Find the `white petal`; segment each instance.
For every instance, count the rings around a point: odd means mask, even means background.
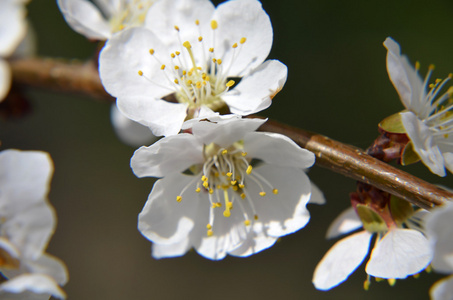
[[[210,0],[167,0],[165,1],[157,1],[149,10],[146,18],[145,25],[148,29],[152,30],[165,44],[169,46],[169,53],[176,51],[180,51],[183,55],[187,54],[185,49],[179,43],[179,41],[183,42],[188,41],[195,47],[198,43],[199,31],[203,37],[204,43],[210,44],[209,40],[211,36],[211,32],[206,32],[205,28],[209,28],[212,15],[214,11],[214,7]],[[198,26],[194,23],[197,19],[200,25]],[[194,55],[200,54],[199,51],[194,51]],[[179,32],[175,29],[175,25],[179,28]]]
[[[239,247],[229,252],[230,255],[242,257],[246,257],[257,253],[274,245],[278,238],[276,237],[268,236],[263,228],[258,228],[260,229],[254,231]],[[254,230],[257,227],[258,226],[254,226]]]
[[[136,176],[141,177],[151,176],[152,177],[162,177],[175,172],[182,172],[194,164],[203,163],[203,146],[193,135],[184,133],[178,135],[166,137],[160,140],[148,147],[142,147],[136,150],[131,160],[131,166]]]
[[[12,76],[10,68],[8,63],[2,59],[0,57],[0,102],[2,102],[7,95],[10,90],[12,81]]]
[[[2,294],[11,293],[18,295],[8,295],[6,299],[34,299],[48,299],[51,295],[58,298],[64,299],[66,296],[64,292],[56,283],[52,278],[43,274],[24,274],[3,282],[0,286],[0,297]],[[43,295],[37,295],[35,294],[45,294]]]
[[[222,98],[226,102],[229,107],[231,112],[240,115],[247,115],[256,113],[269,107],[272,103],[272,99],[283,87],[287,78],[287,66],[276,60],[268,60],[242,79],[238,85],[234,89],[227,92]]]
[[[447,152],[443,152],[444,162],[446,168],[452,173],[453,173],[453,152]],[[451,149],[452,151],[453,151],[453,149]]]
[[[428,241],[420,232],[409,229],[396,229],[391,230],[379,241],[373,250],[369,261],[366,267],[366,272],[374,277],[385,278],[405,278],[421,271],[426,268],[432,259],[432,255]]]
[[[222,119],[217,120],[214,122],[208,121],[204,121],[193,124],[192,129],[193,134],[205,144],[214,143],[222,147],[229,147],[235,142],[243,139],[246,134],[254,131],[262,125],[267,119],[244,119],[233,117],[235,118]]]
[[[438,147],[433,142],[433,137],[431,133],[429,128],[421,121],[417,117],[414,113],[410,112],[399,113],[401,114],[403,125],[409,137],[413,144],[413,147],[415,151],[420,157],[422,161],[431,171],[433,173],[439,176],[445,176],[446,174],[444,163],[444,159]]]
[[[288,166],[305,169],[313,165],[315,160],[315,157],[313,153],[300,147],[289,138],[281,134],[261,132],[250,132],[244,138],[244,149],[249,155],[251,157],[263,160],[267,163],[283,166]]]
[[[232,77],[237,76],[241,77],[246,75],[252,70],[262,63],[268,55],[272,46],[273,34],[271,23],[268,14],[262,9],[261,2],[254,0],[236,0],[225,2],[219,5],[212,18],[218,22],[218,28],[215,32],[216,38],[216,43],[214,47],[216,56],[221,57],[226,66],[231,66],[227,75]],[[245,43],[240,45],[235,51],[232,50],[232,45],[239,42],[244,36],[247,39]],[[233,52],[237,52],[233,58]]]
[[[149,128],[144,126],[137,122],[133,121],[125,116],[120,112],[115,104],[111,104],[111,121],[116,134],[119,139],[124,143],[131,146],[135,146],[148,145],[154,143],[157,139],[157,137],[153,135]]]
[[[162,179],[158,180],[155,184],[142,211],[139,215],[138,228],[141,233],[152,242],[169,245],[180,242],[188,236],[194,226],[194,222],[199,222],[196,218],[199,207],[195,190],[194,176],[189,176],[178,174],[171,174]],[[181,193],[185,187],[192,182],[192,184],[183,195]],[[176,202],[176,196],[182,196],[182,202]],[[209,203],[207,199],[206,208],[209,209]]]
[[[110,38],[103,49],[100,54],[99,65],[100,78],[107,92],[116,97],[125,96],[131,98],[138,96],[158,99],[173,92],[171,84],[161,70],[161,63],[166,63],[155,58],[158,57],[164,59],[170,60],[170,52],[152,32],[144,28],[134,27],[120,32]],[[150,54],[149,49],[154,49],[156,57]],[[143,76],[139,76],[139,71],[143,71]]]
[[[63,285],[67,283],[68,279],[68,273],[65,264],[59,259],[53,256],[48,254],[44,254],[37,259],[32,261],[27,261],[26,263],[28,271],[32,273],[38,273],[47,275],[53,278],[58,284]]]
[[[453,299],[453,276],[449,276],[436,282],[431,288],[430,291],[430,299],[433,300],[449,300]]]
[[[109,19],[113,16],[117,15],[121,10],[122,9],[125,2],[124,0],[94,0],[94,3],[100,8],[102,13]]]
[[[120,111],[127,117],[149,128],[155,136],[165,136],[177,134],[180,130],[187,114],[187,104],[171,103],[166,101],[148,97],[146,96],[122,96],[117,99],[117,105]]]
[[[310,190],[311,186],[308,177],[302,169],[265,164],[253,169],[252,174],[258,174],[265,178],[269,183],[273,185],[272,188],[263,185],[264,191],[267,194],[263,197],[258,194],[263,191],[254,181],[246,177],[245,184],[247,190],[256,209],[258,220],[254,222],[254,231],[258,230],[255,226],[262,226],[268,236],[278,237],[292,233],[302,228],[308,223],[310,216],[306,206],[310,197]],[[274,188],[278,189],[278,195],[273,194],[272,189]]]
[[[6,57],[12,54],[23,38],[26,33],[26,29],[27,25],[25,19],[26,11],[24,5],[20,1],[6,0],[2,0],[0,12],[0,57]]]
[[[420,113],[423,106],[424,94],[423,81],[412,66],[411,67],[406,57],[401,55],[399,46],[392,38],[387,38],[384,43],[384,45],[387,49],[387,68],[389,76],[393,84],[399,95],[402,102],[406,108],[418,114]]]
[[[311,194],[309,202],[309,204],[313,204],[324,205],[326,202],[325,196],[324,195],[317,185],[315,185],[311,180]]]
[[[59,7],[65,19],[72,29],[90,39],[99,40],[105,40],[111,37],[111,30],[108,23],[94,4],[86,0],[58,0]]]
[[[3,150],[0,154],[0,189],[2,192],[2,196],[0,199],[0,208],[3,214],[10,214],[22,209],[26,205],[30,205],[37,202],[41,202],[47,195],[50,181],[53,170],[53,164],[49,155],[45,152],[33,151]]]
[[[353,231],[362,227],[363,225],[352,206],[341,213],[332,223],[329,227],[327,231],[326,238],[335,238],[343,234]]]
[[[316,288],[322,290],[328,290],[346,280],[353,271],[362,263],[368,252],[370,240],[372,235],[365,231],[356,233],[337,242],[326,254],[317,266],[312,280]]]
[[[431,247],[434,252],[434,257],[432,263],[433,268],[438,272],[449,273],[453,273],[453,242],[452,244],[453,229],[451,225],[451,221],[453,217],[453,205],[451,202],[447,202],[444,206],[439,207],[431,211],[431,213],[427,214],[425,218],[425,223],[426,233],[431,245]]]
[[[163,258],[174,257],[178,257],[183,255],[188,252],[191,248],[190,239],[187,237],[181,241],[171,244],[161,244],[153,243],[152,248],[152,254],[153,258],[158,259]]]

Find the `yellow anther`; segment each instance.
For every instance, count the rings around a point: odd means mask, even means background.
[[[185,41],[183,44],[184,47],[188,49],[192,48],[191,47],[191,45],[189,41]]]
[[[227,82],[226,85],[228,87],[232,87],[235,83],[235,81],[233,80],[231,80]]]
[[[230,176],[234,175],[230,172],[226,173],[227,178],[228,177],[232,177]]]
[[[215,177],[219,177],[219,173],[217,172],[215,172],[214,175]]]
[[[229,150],[226,149],[222,150],[221,154],[222,152],[222,155],[224,155],[228,153],[228,151]]]
[[[198,19],[196,20],[195,21],[196,26],[197,25],[201,24],[200,23]]]
[[[178,56],[181,54],[179,53],[181,52],[177,51],[174,53]]]
[[[179,81],[180,80],[176,79],[173,81],[177,84],[179,84]]]
[[[236,185],[237,181],[235,180],[230,182],[232,186]]]
[[[234,185],[231,187],[233,191],[237,191],[238,189],[239,188],[235,185]]]
[[[420,63],[421,62],[417,61],[415,63],[415,69],[418,70],[420,69]]]
[[[154,49],[150,48],[152,49],[149,49],[149,53],[152,55],[154,55],[155,52]]]
[[[416,279],[420,277],[420,273],[417,273],[412,276]]]
[[[205,80],[209,82],[210,81],[210,77],[208,76],[207,75]]]
[[[229,210],[225,210],[223,213],[224,217],[230,217],[231,216],[231,212]]]
[[[247,154],[247,152],[242,152],[241,154],[244,158]]]
[[[138,73],[139,76],[143,76],[143,71],[139,70]]]
[[[209,194],[213,194],[214,192],[214,191],[211,187],[209,190]]]
[[[174,70],[179,70],[180,67],[177,65],[176,64],[174,68],[176,69]]]
[[[125,27],[124,23],[123,25],[122,23],[119,27],[119,29],[120,31],[124,29]]]
[[[363,286],[364,290],[367,291],[368,291],[371,283],[369,279],[368,279],[364,281]]]
[[[245,226],[249,226],[251,224],[250,220],[245,220],[244,223]]]
[[[448,78],[451,79],[453,78],[453,73],[449,73]]]
[[[197,67],[198,70],[202,70],[202,67]]]
[[[279,190],[277,189],[273,189],[273,194],[277,195],[279,192]]]
[[[230,209],[233,207],[233,203],[231,202],[227,202],[226,205],[227,208]]]
[[[188,85],[192,85],[193,84],[192,80],[188,80],[187,83]]]
[[[260,192],[259,195],[263,197],[266,195],[266,192]]]
[[[164,70],[166,66],[164,64],[161,66],[161,70]]]
[[[243,199],[247,198],[246,197],[245,193],[243,193],[239,196]]]
[[[206,81],[203,81],[202,84],[204,86],[207,84]]]
[[[198,194],[201,190],[198,186],[195,191],[196,191]]]
[[[235,42],[232,47],[233,48],[237,48],[238,46],[237,42],[236,44]]]
[[[444,134],[443,136],[446,140],[449,136],[449,134]]]
[[[177,196],[176,199],[177,202],[181,202],[182,201],[182,197],[181,196]]]
[[[214,48],[209,48],[209,52],[213,53],[214,52]]]
[[[433,64],[432,63],[429,67],[430,72],[431,71],[435,69],[435,65]]]
[[[201,88],[201,83],[199,80],[196,84],[197,89],[198,88]]]
[[[183,70],[182,74],[183,74],[184,77],[187,73],[186,70]]]
[[[239,184],[239,186],[238,184],[239,188],[243,189],[245,186],[244,184]]]
[[[254,220],[258,220],[258,215],[254,215]]]
[[[208,229],[212,229],[212,225],[211,224],[207,224],[206,228]]]
[[[207,236],[210,237],[213,235],[213,231],[214,230],[210,229],[208,230],[207,231]]]
[[[211,28],[214,30],[218,28],[218,24],[216,20],[212,20],[211,23]]]
[[[173,53],[171,53],[171,57],[174,58],[177,56]]]
[[[222,207],[222,203],[218,202],[214,204],[217,206],[215,207]]]
[[[247,39],[244,37],[243,36],[240,40],[240,43],[243,44],[245,43]]]
[[[218,66],[219,65],[223,64],[222,63],[222,60],[221,59],[217,59]]]
[[[212,59],[213,63],[216,63],[218,61],[214,58]]]
[[[187,76],[192,76],[193,73],[192,70],[187,73],[189,75]]]
[[[250,164],[246,170],[246,172],[248,175],[251,174],[252,170],[252,166]]]
[[[201,179],[202,181],[206,181],[209,179],[204,175],[202,175]]]
[[[206,180],[204,183],[203,181],[203,186],[204,188],[208,188],[209,186],[209,184]]]
[[[179,32],[180,31],[179,27],[175,25],[174,28],[176,30]]]
[[[425,270],[427,273],[431,273],[432,271],[432,269],[431,265],[428,265],[425,269]]]
[[[394,286],[396,282],[396,279],[394,278],[389,278],[391,279],[387,279],[390,286]]]
[[[379,277],[375,277],[376,282],[380,282],[384,280],[384,279]]]
[[[203,39],[204,38],[200,36],[199,38],[198,36],[198,40],[200,43]]]

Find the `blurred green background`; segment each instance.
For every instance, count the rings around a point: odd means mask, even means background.
[[[324,237],[327,227],[338,214],[349,205],[349,193],[355,189],[354,181],[315,166],[309,171],[310,178],[324,191],[327,201],[325,206],[309,206],[312,218],[307,227],[285,238],[269,249],[248,258],[229,257],[217,262],[206,260],[193,251],[180,258],[156,260],[150,257],[150,244],[136,229],[137,217],[152,187],[153,179],[136,179],[129,167],[129,160],[135,149],[122,144],[115,136],[110,125],[108,104],[88,98],[38,90],[26,90],[32,106],[31,113],[21,118],[1,120],[0,135],[2,149],[13,148],[49,151],[54,161],[55,170],[49,198],[58,213],[58,227],[47,251],[64,260],[69,269],[70,281],[64,288],[70,299],[302,299],[396,299],[400,298],[427,299],[429,286],[441,276],[423,273],[418,279],[399,280],[393,288],[385,282],[373,282],[368,293],[361,288],[366,276],[363,265],[344,283],[328,292],[316,291],[311,282],[314,267],[335,241],[326,241]],[[413,62],[420,60],[423,75],[431,62],[436,65],[435,75],[444,79],[453,69],[453,41],[451,31],[453,27],[453,0],[423,1],[416,0],[384,1],[332,1],[321,0],[287,1],[264,0],[263,6],[270,16],[274,29],[274,45],[270,56],[288,65],[289,77],[285,87],[262,115],[296,126],[323,134],[340,141],[364,148],[371,144],[377,134],[377,122],[403,108],[386,72],[385,57],[386,51],[382,44],[387,36],[393,37]],[[67,27],[54,1],[34,0],[28,5],[29,17],[38,37],[38,54],[43,56],[88,59],[97,47]],[[406,169],[431,182],[452,186],[452,174],[443,179],[432,175],[420,164]]]

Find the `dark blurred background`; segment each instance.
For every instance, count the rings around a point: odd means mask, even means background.
[[[137,218],[153,185],[153,179],[137,179],[130,170],[129,161],[135,149],[122,144],[115,136],[110,124],[108,104],[90,98],[36,90],[26,90],[33,110],[22,118],[2,120],[0,135],[2,149],[13,148],[49,151],[54,161],[55,169],[49,198],[58,213],[58,227],[47,251],[63,259],[69,268],[70,282],[64,287],[70,299],[270,299],[278,298],[289,299],[428,299],[428,287],[440,276],[424,273],[417,279],[398,280],[393,288],[385,282],[373,282],[368,292],[361,287],[366,276],[363,265],[344,283],[328,292],[316,291],[311,282],[314,267],[335,241],[326,241],[324,237],[327,227],[336,216],[349,205],[349,193],[355,189],[354,181],[315,166],[310,171],[309,176],[324,192],[328,203],[323,206],[310,205],[312,218],[307,227],[285,238],[269,249],[247,258],[228,257],[218,262],[206,260],[193,251],[180,258],[157,260],[150,257],[150,243],[136,230]],[[273,23],[275,40],[270,58],[278,59],[289,66],[289,76],[285,87],[262,115],[296,126],[323,134],[340,141],[364,148],[370,145],[377,135],[377,124],[383,118],[403,108],[386,72],[385,57],[386,51],[382,44],[387,36],[393,37],[413,62],[420,60],[424,75],[430,62],[436,65],[435,77],[445,78],[453,69],[453,43],[451,31],[453,27],[453,2],[449,0],[425,1],[413,0],[385,1],[328,1],[324,0],[284,1],[267,0],[262,2]],[[35,0],[28,5],[29,17],[38,37],[38,55],[52,57],[89,59],[97,47],[67,27],[54,1]],[[443,179],[433,175],[422,165],[414,165],[405,169],[434,183],[452,186],[452,174]]]

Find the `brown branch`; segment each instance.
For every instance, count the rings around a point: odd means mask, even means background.
[[[330,139],[324,136],[269,120],[259,130],[280,133],[290,137],[299,145],[313,152],[317,156],[316,164],[353,179],[369,184],[424,208],[428,209],[441,204],[449,198],[453,200],[453,194],[385,163],[368,155],[360,149]],[[82,94],[110,101],[114,100],[105,91],[100,81],[97,70],[93,65],[79,62],[67,62],[50,59],[43,59],[35,58],[11,61],[11,65],[15,84]]]

